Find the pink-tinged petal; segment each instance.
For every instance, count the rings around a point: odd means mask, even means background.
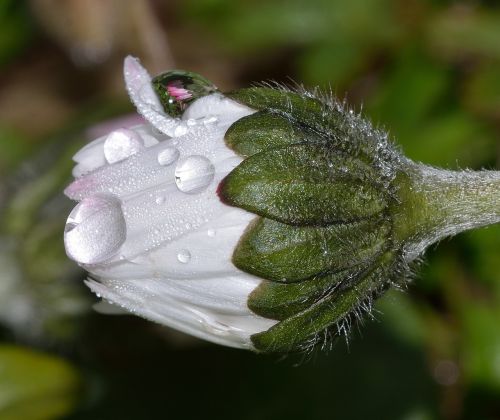
[[[131,128],[135,126],[141,125],[145,123],[145,121],[139,114],[133,113],[111,119],[97,124],[87,129],[85,135],[90,140],[98,138],[104,136],[108,134],[112,131],[116,130],[120,128]]]

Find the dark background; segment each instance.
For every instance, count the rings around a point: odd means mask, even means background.
[[[348,345],[341,339],[328,354],[318,353],[308,358],[263,356],[208,344],[131,316],[103,316],[91,310],[96,298],[82,284],[84,273],[65,257],[62,241],[63,226],[72,204],[60,192],[69,181],[73,152],[110,126],[94,125],[134,112],[124,91],[121,68],[125,54],[137,55],[153,74],[176,67],[199,72],[225,90],[262,80],[297,81],[330,89],[389,131],[410,158],[449,168],[500,168],[500,9],[497,1],[337,0],[194,0],[160,1],[132,0],[0,0],[0,419],[175,419],[202,418],[227,419],[500,419],[500,226],[462,234],[431,249],[407,293],[390,292],[377,303],[376,321],[368,321],[360,331],[354,331]]]

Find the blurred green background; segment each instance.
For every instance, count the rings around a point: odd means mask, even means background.
[[[226,419],[500,419],[500,226],[462,234],[431,249],[407,293],[390,292],[377,303],[376,321],[367,321],[361,331],[354,331],[348,345],[340,340],[329,354],[319,353],[310,358],[261,356],[208,344],[131,316],[100,315],[92,310],[95,299],[83,285],[84,273],[65,257],[62,240],[64,221],[72,205],[60,192],[70,179],[71,155],[85,143],[113,125],[104,121],[134,112],[122,88],[121,61],[128,52],[139,57],[152,73],[176,67],[199,72],[225,90],[262,80],[295,81],[332,90],[389,131],[410,158],[446,168],[496,168],[500,166],[500,7],[498,1],[392,0],[157,0],[0,0],[0,419],[174,419],[203,418]]]

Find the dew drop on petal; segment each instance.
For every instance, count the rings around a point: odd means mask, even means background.
[[[175,70],[158,75],[152,79],[152,85],[166,113],[173,117],[179,117],[184,111],[190,103],[197,99],[210,94],[216,92],[217,88],[211,82],[200,75],[192,72]]]
[[[168,147],[159,152],[159,153],[157,157],[158,163],[163,166],[167,166],[171,164],[177,160],[179,156],[179,150],[175,148],[172,147]]]
[[[215,237],[216,235],[216,231],[213,229],[208,229],[207,231],[207,235],[210,237]]]
[[[155,202],[160,205],[165,203],[166,199],[166,197],[162,195],[157,197],[156,196]]]
[[[105,140],[103,148],[106,161],[111,164],[125,159],[137,153],[144,148],[144,143],[139,134],[134,131],[129,129],[121,128],[110,133]]]
[[[185,264],[189,262],[191,258],[191,254],[188,250],[184,249],[178,253],[177,258],[179,262]]]
[[[110,195],[88,196],[76,206],[68,217],[64,233],[64,240],[66,252],[71,259],[83,264],[94,264],[107,260],[116,254],[126,239],[126,224],[121,207],[120,199]]]
[[[194,155],[181,159],[178,163],[175,170],[175,182],[180,191],[187,193],[197,193],[202,191],[210,184],[214,177],[215,169],[210,160],[205,157],[197,155]]]

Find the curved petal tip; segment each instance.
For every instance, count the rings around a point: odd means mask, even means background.
[[[124,78],[127,90],[131,100],[141,115],[151,124],[160,131],[171,137],[177,137],[186,133],[187,129],[185,123],[176,118],[172,118],[165,113],[151,83],[151,77],[147,71],[140,63],[139,59],[129,55],[124,59]]]

